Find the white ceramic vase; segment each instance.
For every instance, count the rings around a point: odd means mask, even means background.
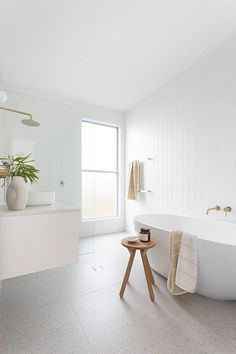
[[[18,176],[14,176],[11,181],[7,189],[6,196],[6,202],[8,209],[15,210],[23,210],[26,206],[28,199],[28,192],[26,184],[23,178]]]

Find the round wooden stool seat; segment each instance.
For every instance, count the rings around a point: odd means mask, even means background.
[[[129,248],[127,249],[143,250],[147,250],[156,246],[157,244],[157,243],[151,240],[152,241],[146,242],[138,241],[134,242],[130,242],[126,239],[122,239],[121,243],[122,243],[123,246]]]
[[[148,288],[150,297],[153,302],[154,300],[154,295],[153,291],[152,284],[154,284],[154,280],[151,268],[148,260],[147,253],[148,249],[155,247],[158,244],[154,241],[142,242],[143,241],[130,242],[126,239],[122,239],[121,243],[122,243],[123,246],[127,248],[130,254],[130,256],[129,260],[125,274],[120,291],[120,297],[123,297],[126,285],[128,281],[131,270],[136,252],[136,250],[139,250],[141,255],[143,265],[147,283]]]

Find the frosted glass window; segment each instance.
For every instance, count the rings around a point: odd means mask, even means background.
[[[82,202],[83,218],[88,219],[110,217],[116,216],[117,208],[117,176],[116,174],[93,172],[83,172],[83,178],[82,185],[83,183]]]
[[[86,170],[98,170],[113,171],[117,171],[117,128],[109,126],[87,122],[82,122],[82,168]]]
[[[118,210],[118,128],[111,126],[84,121],[82,124],[82,219],[94,219],[112,217],[117,216]]]

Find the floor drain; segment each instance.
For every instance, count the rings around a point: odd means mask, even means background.
[[[99,265],[91,268],[95,271],[105,270],[103,269],[105,268],[101,265]]]

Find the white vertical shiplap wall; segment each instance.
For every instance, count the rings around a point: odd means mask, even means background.
[[[141,187],[145,189],[151,189],[153,193],[140,195],[139,201],[126,201],[126,230],[132,230],[132,220],[134,215],[146,213],[170,213],[203,217],[208,207],[218,204],[223,207],[229,205],[234,209],[227,220],[236,221],[236,37],[233,37],[215,50],[189,68],[127,113],[126,128],[126,167],[131,160],[138,159],[142,161],[151,156],[154,160],[141,163],[141,171],[142,177]],[[210,217],[219,218],[224,218],[223,212],[213,212]]]

